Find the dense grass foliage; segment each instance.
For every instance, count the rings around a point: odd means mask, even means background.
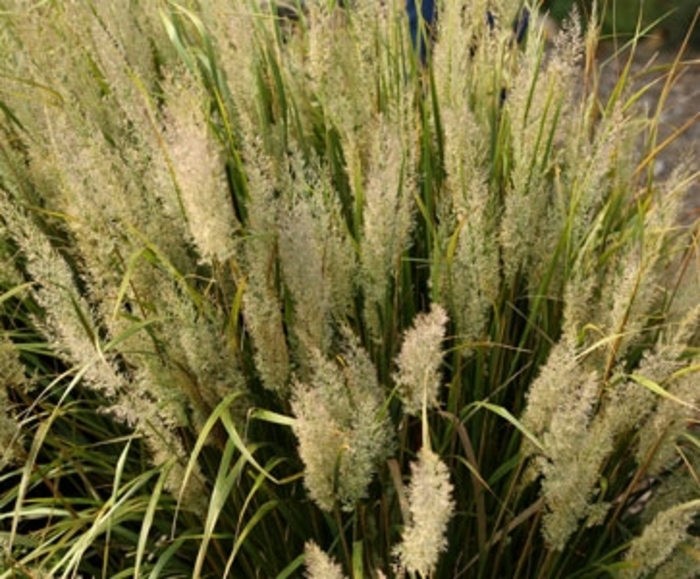
[[[293,21],[249,0],[28,2],[0,0],[0,577],[475,577],[479,578],[694,577],[700,545],[695,524],[700,511],[697,371],[700,336],[700,292],[694,260],[694,229],[678,225],[684,192],[694,175],[693,159],[680,159],[673,179],[656,183],[653,163],[666,144],[656,139],[661,108],[648,116],[636,106],[643,92],[631,93],[625,68],[611,96],[599,97],[594,57],[599,27],[590,21],[584,36],[575,13],[548,46],[533,6],[530,32],[520,46],[512,38],[520,1],[442,2],[436,41],[424,64],[414,53],[401,4],[357,0],[349,11],[328,2],[309,2]],[[680,70],[668,69],[667,89]]]

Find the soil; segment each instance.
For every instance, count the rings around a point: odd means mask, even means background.
[[[683,53],[672,79],[672,84],[661,112],[658,143],[662,143],[677,131],[677,136],[659,154],[654,164],[655,178],[662,181],[668,178],[682,160],[688,161],[695,172],[700,171],[700,52],[696,49]],[[632,59],[631,72],[633,92],[653,83],[639,100],[638,106],[650,116],[654,115],[673,63],[678,57],[678,50],[662,47],[642,46],[637,48]],[[629,52],[612,58],[614,51],[612,46],[602,47],[599,55],[600,87],[603,95],[609,93],[627,62]],[[700,217],[700,174],[696,174],[686,196],[682,221],[688,225]]]

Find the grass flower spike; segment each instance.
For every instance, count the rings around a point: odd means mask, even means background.
[[[421,314],[417,316],[412,327],[406,332],[400,354],[397,359],[398,371],[395,377],[406,413],[415,415],[419,414],[426,399],[428,407],[435,407],[438,402],[441,379],[440,367],[443,361],[442,345],[445,335],[445,329],[448,319],[445,311],[440,305],[434,304],[428,314]]]
[[[313,542],[308,542],[305,547],[305,553],[306,579],[345,579],[341,567],[327,555]]]
[[[418,455],[418,460],[411,464],[411,478],[408,494],[408,501],[410,513],[410,519],[402,534],[402,542],[396,547],[395,552],[399,559],[401,568],[411,573],[417,573],[423,577],[430,577],[438,562],[439,556],[447,547],[447,526],[453,514],[454,504],[452,497],[453,489],[447,467],[431,449],[423,445]]]
[[[323,510],[331,511],[337,503],[347,510],[352,510],[356,502],[367,495],[367,489],[382,460],[389,456],[393,448],[390,424],[382,412],[382,400],[375,369],[364,351],[352,343],[341,357],[343,365],[324,359],[318,351],[313,357],[311,379],[306,383],[297,383],[294,388],[292,406],[296,419],[293,428],[299,442],[299,452],[305,466],[305,484],[311,497]]]

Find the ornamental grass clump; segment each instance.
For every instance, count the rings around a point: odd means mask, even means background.
[[[638,106],[648,86],[634,87],[625,66],[610,96],[597,94],[597,20],[582,24],[575,12],[552,41],[546,41],[534,3],[506,0],[437,3],[439,18],[412,31],[402,3],[306,1],[284,18],[271,5],[245,0],[129,2],[0,2],[0,577],[518,577],[691,576],[697,540],[700,305],[695,227],[681,217],[685,192],[698,175],[694,159],[680,159],[670,179],[657,183],[652,166],[669,142],[657,139],[662,107],[650,114]],[[664,72],[667,92],[683,68],[680,58]]]

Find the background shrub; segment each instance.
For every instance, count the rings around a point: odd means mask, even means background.
[[[618,1],[609,0],[596,3],[601,13],[599,17],[602,24],[603,33],[607,35],[616,34],[628,38],[634,34],[640,24],[642,28],[650,27],[649,34],[655,34],[669,48],[680,45],[690,31],[691,43],[695,48],[700,48],[700,27],[694,19],[699,7],[697,0],[683,0],[673,2],[666,0]],[[588,0],[549,0],[544,2],[544,6],[556,20],[563,20],[575,4],[585,14],[590,14],[594,4]]]

